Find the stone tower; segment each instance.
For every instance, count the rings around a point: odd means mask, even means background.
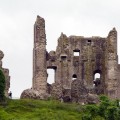
[[[42,95],[50,96],[54,97],[58,99],[61,95],[62,96],[69,101],[69,100],[74,101],[85,101],[87,96],[90,94],[98,95],[103,94],[107,95],[111,98],[120,98],[120,76],[119,78],[120,70],[120,65],[118,64],[117,45],[117,32],[115,28],[112,29],[109,33],[107,37],[101,37],[97,36],[89,37],[77,36],[73,35],[68,37],[68,36],[62,33],[58,39],[58,44],[55,51],[50,51],[49,53],[46,49],[45,23],[44,19],[38,16],[37,15],[37,19],[35,23],[34,30],[34,38],[33,61],[33,85],[32,90],[30,89],[26,90],[22,93],[21,98],[36,98],[43,99],[46,97]],[[47,81],[47,77],[50,75],[47,75],[47,69],[54,69],[55,73],[54,83],[52,84],[48,84]],[[97,73],[101,76],[98,78],[94,77]]]
[[[110,96],[112,98],[117,98],[117,88],[120,87],[119,85],[118,87],[118,78],[117,74],[118,70],[117,67],[118,69],[118,63],[117,48],[117,32],[115,28],[112,28],[114,29],[110,31],[107,38],[107,50],[106,48],[107,52],[107,57],[106,55],[107,63],[106,61],[107,69],[107,77],[105,83],[106,87],[106,91],[109,97]]]
[[[44,19],[39,16],[38,15],[34,26],[34,41],[33,56],[33,89],[39,91],[41,93],[45,94],[46,92],[47,81],[46,62],[46,40],[45,27],[45,23]]]

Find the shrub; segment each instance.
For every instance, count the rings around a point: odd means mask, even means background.
[[[82,116],[82,120],[91,120],[92,118],[90,114],[85,114]]]

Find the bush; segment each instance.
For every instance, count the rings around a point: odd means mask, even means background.
[[[113,106],[109,106],[106,111],[105,114],[105,118],[108,120],[116,120],[116,118],[115,118],[117,114],[116,115],[117,111],[117,107]]]
[[[5,77],[1,69],[0,71],[0,102],[4,101],[5,99],[5,92],[4,94],[5,88]]]
[[[91,120],[92,118],[90,114],[85,114],[82,116],[82,120]]]
[[[114,100],[110,100],[107,96],[103,95],[101,96],[100,97],[100,101],[101,101],[99,105],[99,112],[98,110],[99,115],[105,119],[106,120],[120,120],[120,111],[119,100],[118,99]]]

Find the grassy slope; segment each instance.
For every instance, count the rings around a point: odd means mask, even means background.
[[[48,101],[30,100],[9,100],[6,105],[2,106],[0,106],[0,120],[81,120],[81,107],[80,105],[72,104],[61,103],[57,101]]]
[[[98,104],[94,104],[92,105],[90,104],[82,106],[78,104],[68,103],[60,103],[59,101],[51,100],[46,101],[38,100],[9,100],[5,103],[1,105],[0,106],[0,120],[120,120],[120,109],[119,100],[112,101],[110,100],[105,96],[101,96],[100,99],[101,102]]]

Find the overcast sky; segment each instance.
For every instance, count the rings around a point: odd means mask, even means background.
[[[46,23],[47,46],[47,51],[56,50],[57,40],[61,33],[62,32],[68,36],[71,35],[78,35],[88,37],[93,36],[97,36],[106,37],[109,31],[114,27],[116,27],[118,34],[118,46],[119,48],[120,42],[120,0],[0,0],[0,50],[4,51],[5,56],[3,60],[3,68],[9,68],[10,72],[11,80],[11,84],[10,91],[12,91],[14,97],[19,97],[21,93],[24,89],[31,88],[32,84],[32,60],[33,38],[33,26],[37,15],[39,15],[45,19]],[[118,55],[120,56],[120,52],[118,47]]]

